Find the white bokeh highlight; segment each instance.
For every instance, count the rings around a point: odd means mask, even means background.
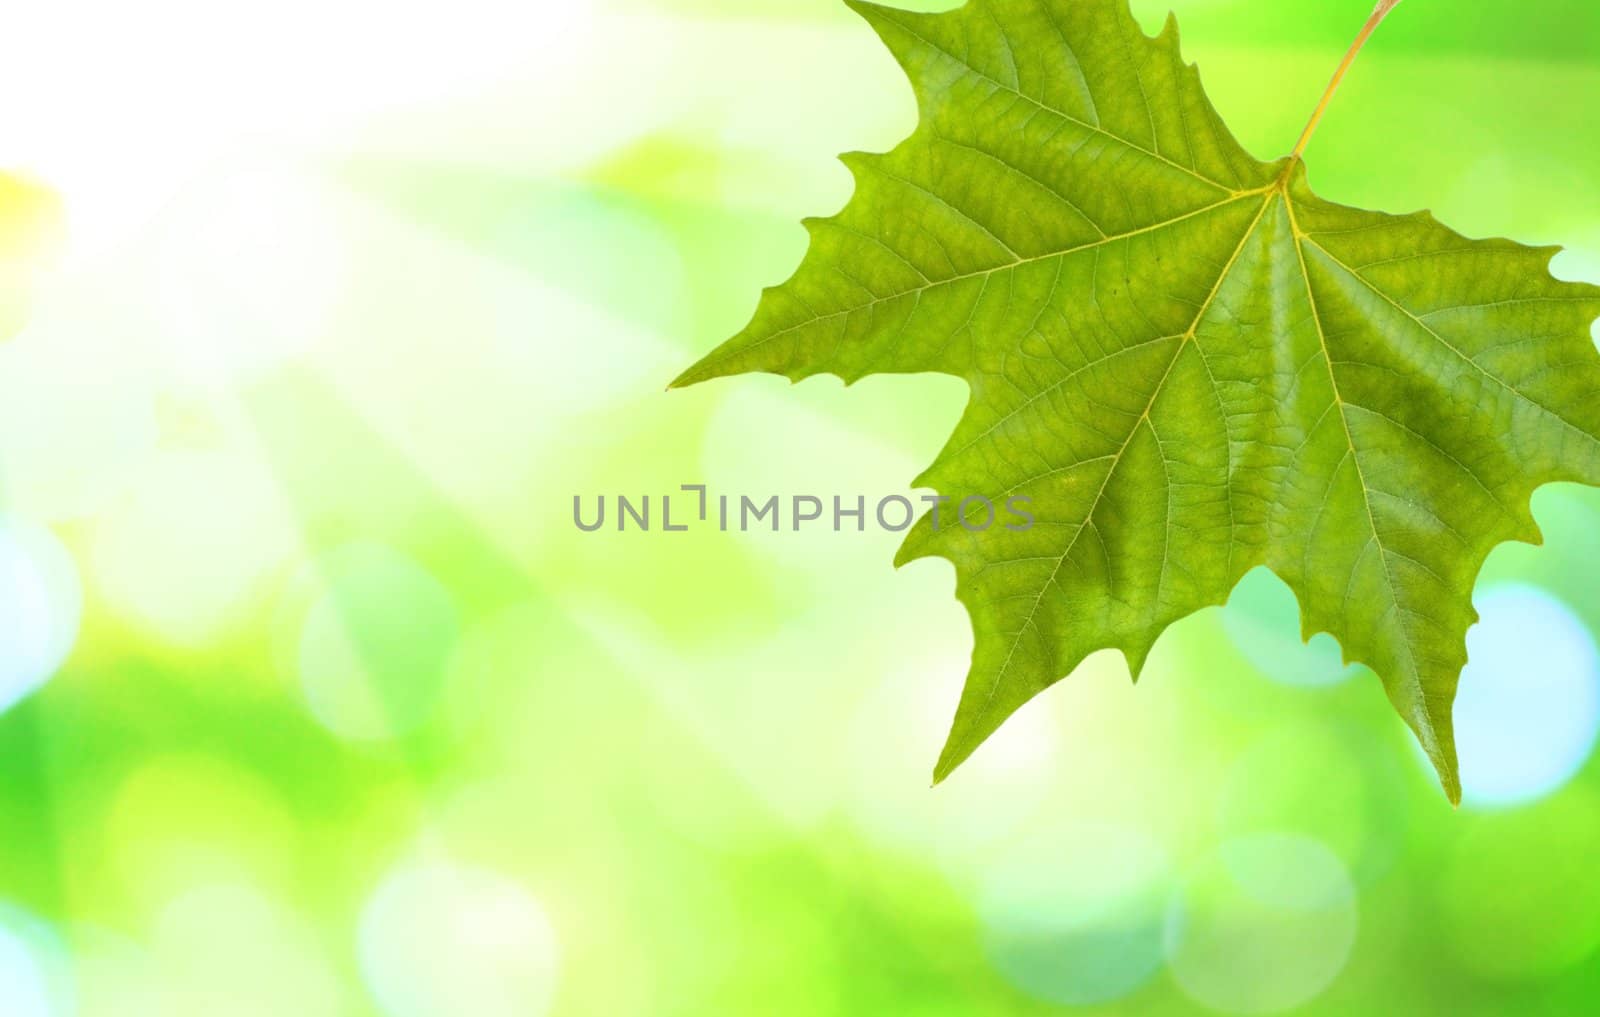
[[[35,917],[6,904],[0,904],[0,1013],[8,1017],[67,1017],[71,1010],[65,967],[66,959],[59,940],[51,928]]]
[[[557,982],[558,960],[556,934],[538,902],[520,884],[499,873],[443,861],[403,862],[388,874],[363,908],[359,924],[358,959],[367,986],[385,1017],[540,1017],[548,1011]]]
[[[988,870],[996,853],[1036,824],[1053,776],[1060,768],[1059,738],[1048,710],[1030,707],[1008,720],[1005,738],[994,738],[933,792],[928,791],[929,774],[945,739],[965,676],[963,634],[953,630],[929,635],[934,648],[891,671],[886,679],[863,696],[849,728],[850,795],[845,804],[850,818],[868,839],[885,847],[927,859],[955,878]]]
[[[1323,842],[1296,833],[1259,833],[1224,841],[1214,855],[1190,872],[1169,911],[1165,932],[1167,960],[1174,979],[1185,994],[1209,1009],[1236,1014],[1270,1014],[1288,1011],[1316,997],[1332,983],[1347,961],[1356,936],[1358,920],[1355,888],[1346,867]]]
[[[341,221],[341,196],[310,171],[265,160],[206,178],[187,190],[159,220],[149,287],[158,327],[158,346],[176,380],[205,390],[251,380],[302,355],[330,333],[345,287],[349,256]]]
[[[82,595],[74,559],[48,529],[0,517],[0,713],[47,682],[60,668],[76,641],[82,608]]]
[[[1036,834],[1008,848],[985,865],[978,886],[977,903],[986,949],[995,968],[1015,987],[1039,1000],[1073,1006],[1103,1003],[1122,998],[1149,982],[1163,962],[1163,920],[1172,889],[1172,868],[1165,850],[1147,834],[1120,825],[1079,823]]]
[[[0,929],[0,1011],[11,1017],[54,1017],[55,1012],[50,1002],[44,977],[27,946],[4,929]]]
[[[1519,805],[1541,798],[1567,783],[1592,755],[1600,728],[1600,663],[1592,634],[1564,603],[1545,591],[1527,585],[1507,585],[1489,589],[1475,600],[1482,619],[1467,635],[1469,663],[1462,672],[1454,712],[1464,802],[1470,806],[1492,808]]]

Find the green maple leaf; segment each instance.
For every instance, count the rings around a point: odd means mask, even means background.
[[[973,0],[951,13],[921,15],[852,0],[913,81],[921,115],[916,133],[889,153],[845,155],[857,192],[838,216],[806,222],[812,244],[795,276],[765,293],[751,324],[678,378],[676,386],[754,370],[790,377],[942,371],[968,381],[972,397],[949,443],[916,483],[956,498],[1030,496],[1037,523],[1025,532],[916,524],[896,563],[934,555],[950,560],[976,635],[970,674],[934,780],[943,779],[1012,713],[1100,648],[1121,649],[1135,678],[1158,635],[1176,620],[1225,599],[1245,573],[1265,564],[1301,601],[1304,636],[1326,630],[1373,671],[1435,765],[1452,802],[1461,795],[1450,713],[1474,615],[1469,592],[1490,549],[1507,540],[1539,541],[1528,503],[1535,487],[1555,480],[1600,483],[1600,364],[1588,328],[1600,313],[1600,288],[1555,280],[1547,269],[1554,250],[1462,237],[1425,214],[1399,216],[1330,204],[1310,190],[1300,153],[1354,55],[1397,0],[1380,3],[1290,159],[1264,164],[1239,146],[1203,92],[1196,69],[1182,61],[1174,22],[1153,40],[1141,31],[1123,0]]]

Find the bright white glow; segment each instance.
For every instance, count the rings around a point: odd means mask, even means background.
[[[1521,804],[1546,795],[1568,782],[1592,754],[1600,727],[1600,663],[1590,631],[1564,604],[1546,592],[1527,586],[1501,586],[1485,593],[1475,600],[1482,619],[1467,635],[1469,663],[1462,673],[1454,711],[1464,801],[1471,805],[1493,807]]]
[[[1089,1005],[1121,998],[1144,984],[1161,967],[1164,912],[1171,893],[1171,870],[1165,851],[1147,835],[1125,828],[1096,824],[1077,824],[1032,837],[988,861],[982,869],[978,905],[988,952],[999,971],[1021,990],[1040,999],[1067,1005]]]
[[[5,931],[0,930],[0,1011],[11,1017],[52,1017],[53,1013],[42,975],[27,947]]]
[[[1256,834],[1225,841],[1214,858],[1191,874],[1169,911],[1165,936],[1169,967],[1178,985],[1193,999],[1217,1011],[1246,1014],[1278,1013],[1299,1006],[1323,992],[1344,966],[1357,933],[1356,892],[1345,868],[1331,850],[1315,839],[1293,834]]]
[[[585,459],[587,448],[604,433],[593,425],[613,401],[639,408],[642,393],[656,394],[681,367],[682,351],[645,324],[602,306],[615,283],[594,281],[607,273],[635,280],[634,290],[673,284],[683,267],[662,229],[634,212],[615,209],[597,235],[582,235],[578,218],[587,203],[545,205],[527,214],[526,227],[546,231],[520,236],[513,254],[501,258],[463,243],[442,243],[440,232],[365,200],[346,210],[352,255],[345,310],[363,323],[361,329],[342,328],[305,361],[337,399],[428,480],[510,557],[535,561],[538,547],[568,538],[573,528],[528,527],[528,518],[547,509],[549,478]],[[519,262],[530,245],[535,263],[570,254],[567,278],[547,283]],[[674,301],[640,302],[641,314],[675,321]],[[627,268],[612,273],[605,265],[626,250]]]
[[[336,195],[309,172],[264,163],[208,180],[187,190],[163,217],[154,262],[153,291],[161,338],[176,376],[189,384],[213,386],[252,378],[313,346],[328,332],[345,276],[347,257]]]
[[[359,926],[358,959],[367,984],[385,1017],[539,1017],[549,1008],[558,973],[556,936],[537,901],[519,884],[498,873],[441,862],[404,863],[389,873],[363,909]]]
[[[0,1013],[8,1017],[63,1017],[67,1009],[61,1005],[60,972],[54,970],[62,960],[47,950],[55,945],[49,929],[36,919],[8,906],[0,906]]]
[[[72,558],[50,531],[38,527],[0,517],[0,713],[44,683],[59,669],[76,641],[81,611],[81,588]]]
[[[993,863],[992,854],[1031,823],[1050,787],[1050,776],[1059,770],[1059,734],[1046,703],[1034,702],[1007,721],[1007,737],[992,739],[932,794],[926,789],[930,772],[946,736],[965,676],[965,632],[941,633],[927,655],[896,671],[863,699],[851,727],[850,812],[855,823],[871,838],[898,850],[927,857],[954,874],[987,871]]]
[[[397,121],[399,137],[415,137],[418,119],[463,120],[458,105],[486,94],[520,89],[524,130],[497,129],[501,135],[549,136],[545,120],[597,119],[586,102],[568,101],[560,86],[615,79],[617,90],[647,78],[616,74],[615,51],[599,52],[592,42],[593,0],[534,5],[510,0],[461,0],[445,15],[437,7],[354,0],[336,4],[299,0],[228,10],[204,0],[155,0],[138,6],[105,4],[99,0],[61,0],[9,10],[0,70],[0,93],[31,97],[0,109],[0,164],[23,168],[61,191],[69,219],[69,242],[74,260],[86,261],[128,242],[193,176],[195,169],[241,147],[306,142],[348,152],[357,136],[385,118]],[[446,144],[429,148],[430,154],[454,150]],[[559,132],[546,143],[556,149]]]

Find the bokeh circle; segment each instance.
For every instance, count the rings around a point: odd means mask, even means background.
[[[1348,872],[1335,853],[1317,839],[1290,833],[1260,833],[1229,839],[1185,880],[1169,911],[1165,932],[1168,963],[1175,981],[1188,996],[1210,1009],[1239,1014],[1271,1014],[1293,1009],[1316,997],[1332,983],[1347,961],[1356,936],[1358,921],[1356,893]]]

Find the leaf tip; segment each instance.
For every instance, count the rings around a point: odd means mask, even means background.
[[[982,711],[977,723],[963,711],[959,711],[933,770],[933,786],[941,784],[964,763],[985,741],[997,725],[982,723],[987,717],[987,711]]]
[[[692,366],[681,373],[666,385],[665,391],[670,392],[687,388],[705,379],[698,376],[703,361]]]
[[[913,526],[896,553],[893,562],[893,567],[899,569],[905,565],[925,558],[938,556],[936,552],[929,547],[927,540],[920,527]]]
[[[1427,753],[1434,768],[1441,787],[1452,807],[1457,809],[1461,806],[1463,793],[1453,746],[1451,746],[1447,754],[1437,754],[1431,750]]]
[[[1459,810],[1462,803],[1462,790],[1458,775],[1452,767],[1448,774],[1441,774],[1441,782],[1444,788],[1447,798],[1453,809]]]
[[[882,5],[864,0],[842,0],[846,6],[869,22],[875,24],[887,9]]]
[[[1129,671],[1131,682],[1137,684],[1147,661],[1151,647],[1147,644],[1127,647],[1122,649]]]
[[[882,158],[882,153],[876,153],[858,150],[854,150],[839,154],[836,159],[845,167],[858,189],[863,186],[867,181],[874,162]]]
[[[1450,714],[1447,708],[1441,717],[1435,720],[1412,721],[1412,726],[1437,774],[1440,784],[1452,806],[1459,807],[1462,799],[1462,789],[1459,770],[1459,761]]]

